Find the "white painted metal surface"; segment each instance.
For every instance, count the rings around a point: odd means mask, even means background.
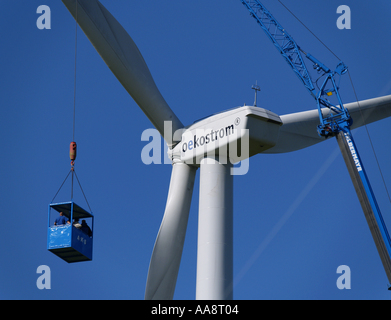
[[[264,151],[264,153],[282,153],[294,151],[308,147],[326,140],[318,135],[316,129],[317,125],[320,124],[318,110],[312,110],[283,115],[279,116],[284,124],[280,128],[278,140],[275,146],[269,149]],[[353,121],[351,128],[353,130],[366,124],[368,124],[391,116],[391,95],[356,102],[344,104],[344,106],[348,109]]]
[[[111,14],[99,1],[83,0],[78,0],[77,15],[77,19],[78,23],[99,54],[117,78],[139,106],[162,136],[164,135],[164,121],[172,121],[173,133],[184,126],[165,101],[157,87],[144,60],[135,43],[126,31]],[[72,15],[76,19],[76,0],[63,0],[63,2]],[[168,145],[172,146],[172,137],[165,137]]]
[[[155,244],[150,264],[145,295],[146,299],[173,299],[185,236],[196,170],[199,162],[193,166],[184,163],[193,163],[194,159],[201,162],[198,253],[196,299],[232,299],[233,237],[232,233],[233,217],[233,177],[230,173],[231,165],[224,160],[227,154],[221,154],[215,149],[243,139],[242,131],[231,141],[222,139],[229,136],[237,129],[249,129],[249,157],[257,153],[278,153],[289,152],[310,146],[325,140],[317,135],[316,128],[319,122],[318,110],[314,110],[279,116],[265,109],[249,107],[243,107],[212,116],[185,128],[161,95],[138,48],[128,34],[110,13],[96,0],[78,0],[77,15],[77,22],[110,69],[164,138],[170,149],[173,145],[171,135],[164,136],[164,121],[172,121],[172,134],[181,129],[187,134],[179,137],[180,142],[171,152],[173,159],[173,169],[165,213]],[[391,116],[391,95],[346,105],[354,121],[351,129]],[[72,15],[76,18],[76,0],[62,0]],[[194,146],[197,141],[197,129],[203,130],[197,142],[206,148],[200,152],[201,148],[195,151]],[[212,141],[212,132],[215,141],[220,140],[213,148],[206,146],[208,138]],[[205,158],[205,150],[210,156]],[[211,152],[217,157],[210,157]]]
[[[157,237],[154,247],[150,263],[145,294],[145,299],[169,300],[173,298],[178,273],[182,254],[193,190],[196,171],[196,167],[192,167],[182,163],[178,163],[173,165],[169,191],[164,215]]]
[[[200,172],[199,220],[198,231],[197,276],[196,293],[196,299],[201,300],[229,300],[233,299],[232,283],[233,283],[233,177],[230,173],[231,165],[223,158],[206,158],[201,161]]]

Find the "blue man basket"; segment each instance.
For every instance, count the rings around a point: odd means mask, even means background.
[[[73,226],[73,220],[76,219],[82,220],[82,219],[91,221],[92,232],[93,231],[94,219],[93,215],[82,208],[72,201],[69,202],[50,204],[48,211],[48,226],[47,249],[52,252],[65,261],[69,263],[88,261],[92,260],[93,239],[93,235],[89,235],[84,229],[80,229]],[[62,212],[64,216],[68,218],[71,224],[67,224],[58,226],[53,225],[51,218],[51,210],[53,209],[59,213]]]

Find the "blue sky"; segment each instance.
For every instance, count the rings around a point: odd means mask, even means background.
[[[68,153],[72,135],[75,23],[62,1],[3,1],[1,25],[1,103],[0,132],[2,147],[0,191],[2,219],[0,226],[0,299],[143,299],[150,257],[164,211],[171,171],[171,165],[144,165],[141,160],[141,151],[147,142],[141,140],[141,133],[152,125],[107,67],[79,28],[78,35],[76,117],[75,139],[78,144],[76,170],[95,217],[94,258],[92,262],[68,264],[46,250],[47,207],[70,169]],[[234,299],[390,299],[385,273],[336,142],[331,140],[294,153],[274,155],[258,155],[250,159],[250,169],[247,175],[234,177]],[[101,0],[103,4],[127,30],[141,51],[163,96],[182,122],[187,125],[200,118],[230,108],[253,103],[254,94],[250,87],[257,81],[262,90],[258,97],[258,105],[281,115],[315,108],[315,103],[239,0],[156,1],[115,1]],[[391,8],[389,1],[338,1],[284,0],[285,4],[348,65],[359,100],[391,94],[390,58]],[[185,244],[174,299],[195,299],[199,171],[193,197]],[[302,47],[333,69],[338,61],[276,1],[264,0],[264,4]],[[352,131],[387,225],[391,229],[391,207],[365,129]],[[390,149],[388,136],[391,118],[367,126],[387,185],[391,187]],[[343,3],[351,7],[352,30],[338,30],[336,8]],[[36,26],[37,6],[47,4],[51,10],[51,30],[39,30]],[[40,290],[36,287],[37,267],[46,264],[51,268],[51,290]],[[348,265],[351,270],[351,290],[339,290],[336,285],[339,265]],[[356,100],[348,76],[343,77],[340,92],[345,103]],[[70,185],[66,184],[56,198],[58,202],[70,200]],[[85,207],[81,193],[76,187],[75,202]]]

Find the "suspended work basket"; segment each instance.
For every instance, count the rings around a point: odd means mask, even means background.
[[[49,205],[48,210],[48,224],[47,249],[65,261],[69,263],[88,261],[92,260],[93,240],[94,218],[89,205],[74,168],[74,161],[76,157],[76,143],[71,141],[70,149],[71,169],[67,176]],[[72,179],[71,186],[71,201],[67,202],[57,203],[53,202],[66,181],[71,174]],[[83,194],[90,211],[85,210],[73,201],[73,187],[74,177],[75,177]]]
[[[47,249],[52,252],[65,261],[69,263],[88,261],[92,260],[93,238],[94,216],[90,213],[72,201],[68,202],[49,204],[48,213],[48,226]],[[55,223],[62,219],[62,225]],[[61,219],[57,219],[60,215],[62,212],[62,217]],[[55,211],[56,215],[52,214]]]

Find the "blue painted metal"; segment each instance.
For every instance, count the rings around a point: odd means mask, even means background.
[[[250,12],[251,16],[255,18],[258,23],[276,47],[282,56],[302,82],[312,96],[316,99],[320,120],[320,124],[318,127],[318,134],[325,137],[334,136],[340,131],[340,126],[351,125],[352,121],[348,111],[343,105],[336,83],[334,78],[335,74],[342,75],[347,72],[347,67],[341,60],[334,71],[331,70],[310,54],[302,50],[295,41],[282,26],[262,4],[257,0],[240,0]],[[312,62],[314,69],[321,73],[324,72],[325,80],[317,93],[310,75],[302,57],[302,52],[306,58]],[[327,98],[334,93],[336,95],[338,104],[334,104]],[[330,111],[328,115],[324,115],[325,110],[321,108],[328,108]],[[325,88],[331,84],[332,88]]]
[[[339,136],[342,131],[346,143],[341,145],[338,139],[343,155],[365,215],[389,281],[391,282],[391,240],[365,171],[361,161],[350,130],[352,124],[352,120],[348,111],[343,105],[339,92],[339,88],[335,80],[336,75],[341,76],[347,72],[347,67],[341,60],[338,64],[334,71],[332,71],[322,63],[310,54],[303,51],[286,31],[275,19],[269,11],[257,0],[241,0],[268,36],[278,50],[294,71],[299,77],[307,89],[316,100],[320,119],[320,123],[317,130],[319,135],[324,137]],[[317,93],[314,87],[310,76],[302,58],[301,53],[313,63],[313,68],[325,77],[323,83]],[[333,104],[328,98],[334,94],[338,104]]]
[[[384,240],[389,256],[391,256],[391,239],[382,216],[372,189],[365,170],[358,152],[356,147],[352,136],[350,130],[343,133],[350,148],[353,158],[355,161],[356,167],[362,182],[371,205],[372,210],[374,211],[374,215],[382,236]]]
[[[72,232],[72,227],[70,224],[68,225],[55,226],[49,227],[48,234],[48,248],[49,250],[72,247],[71,246],[72,240],[71,230]]]
[[[319,91],[316,96],[318,111],[320,119],[320,123],[317,130],[319,135],[327,138],[330,136],[334,136],[345,127],[349,128],[352,124],[352,120],[350,115],[347,109],[343,105],[341,97],[339,93],[338,87],[335,81],[334,75],[336,71],[332,72],[330,71],[325,74],[325,79]],[[334,93],[337,96],[338,105],[332,103],[327,97],[329,95]],[[332,89],[326,89],[326,87],[330,82],[332,86]],[[336,70],[340,68],[341,65],[345,65],[341,61],[338,65]],[[328,108],[330,111],[327,115],[324,107]]]
[[[58,212],[62,212],[69,220],[71,223],[74,219],[89,220],[93,232],[94,226],[94,216],[89,212],[85,210],[72,201],[60,203],[49,204],[48,215],[48,226],[47,249],[55,254],[67,262],[70,263],[92,260],[93,246],[93,236],[90,236],[78,228],[74,227],[72,223],[61,226],[55,226],[52,224],[51,211],[53,209]]]
[[[346,163],[362,207],[375,243],[385,271],[390,283],[391,283],[391,239],[386,226],[372,189],[357,149],[352,135],[349,128],[345,128],[338,137],[342,136],[345,141],[345,146],[342,146],[341,150]],[[351,159],[345,159],[347,153]],[[391,286],[389,286],[389,290],[391,290]]]
[[[300,49],[294,40],[263,5],[258,0],[248,0],[250,1],[241,0],[250,12],[250,13],[256,20],[265,32],[286,61],[291,67],[295,73],[303,83],[310,93],[315,97],[315,89],[308,71],[300,53]]]

